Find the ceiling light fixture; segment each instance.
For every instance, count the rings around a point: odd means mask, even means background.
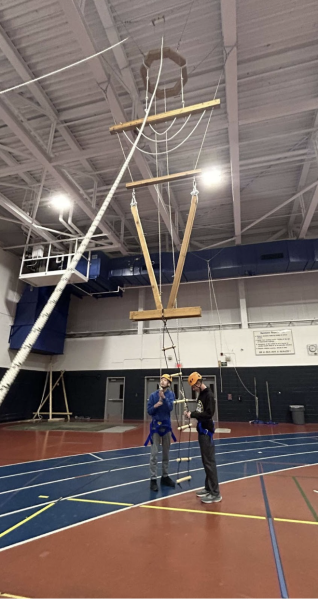
[[[71,206],[71,201],[69,197],[66,194],[62,193],[56,193],[51,197],[50,204],[55,208],[59,210],[69,209]]]
[[[213,167],[213,168],[205,170],[202,173],[202,180],[205,185],[210,187],[215,186],[219,184],[223,181],[223,174],[220,168],[218,167]]]

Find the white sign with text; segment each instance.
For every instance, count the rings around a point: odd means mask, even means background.
[[[255,351],[256,355],[272,355],[295,354],[292,331],[288,329],[279,330],[265,329],[266,330],[255,331],[253,332],[254,336]]]

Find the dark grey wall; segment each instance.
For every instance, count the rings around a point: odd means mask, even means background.
[[[217,381],[219,416],[220,421],[235,421],[246,422],[255,418],[255,401],[253,395],[249,394],[244,386],[254,394],[254,377],[256,378],[259,401],[259,418],[266,421],[269,417],[266,389],[266,380],[269,384],[273,420],[280,422],[291,422],[289,404],[304,404],[306,409],[306,422],[318,422],[318,367],[298,367],[239,368],[236,373],[232,367],[222,369],[222,386],[219,369],[206,368],[201,370],[202,375],[216,375]],[[144,408],[144,377],[159,375],[159,371],[152,370],[90,371],[65,372],[65,381],[70,410],[74,416],[82,416],[94,419],[103,419],[104,413],[107,377],[125,377],[125,420],[143,420]],[[45,377],[45,372],[21,370],[0,409],[0,421],[32,418],[32,414],[38,407],[42,394]],[[62,389],[59,385],[54,393],[55,410],[64,410],[63,403]],[[4,375],[5,369],[0,369],[0,376]],[[188,368],[185,376],[192,371]],[[231,394],[232,400],[228,399]],[[54,378],[59,374],[55,373]]]

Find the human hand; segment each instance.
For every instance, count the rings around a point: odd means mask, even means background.
[[[191,412],[186,410],[185,409],[184,414],[189,420],[191,417]]]
[[[154,408],[158,408],[158,407],[162,406],[163,403],[160,399],[154,406]]]
[[[164,393],[163,390],[159,390],[159,397],[160,399],[164,399],[165,395],[164,397]]]

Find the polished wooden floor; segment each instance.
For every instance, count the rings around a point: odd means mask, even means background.
[[[4,549],[0,553],[0,592],[30,598],[174,598],[316,598],[318,594],[317,556],[318,552],[318,462],[303,466],[318,441],[318,425],[297,426],[281,424],[274,427],[222,422],[219,427],[232,429],[230,434],[216,434],[216,439],[240,437],[244,440],[251,436],[280,436],[297,433],[304,440],[307,433],[311,436],[312,447],[296,454],[295,447],[286,449],[283,436],[277,442],[277,458],[270,459],[276,472],[264,474],[260,455],[259,472],[249,476],[249,459],[244,465],[243,477],[221,483],[222,504],[203,505],[192,490],[175,490],[176,494],[156,501],[150,500],[144,503]],[[134,423],[136,428],[123,434],[62,432],[16,432],[4,427],[0,428],[0,456],[2,465],[93,453],[122,448],[139,448],[145,440],[148,425]],[[285,456],[293,456],[291,466],[287,465]],[[273,551],[273,535],[278,552]]]

